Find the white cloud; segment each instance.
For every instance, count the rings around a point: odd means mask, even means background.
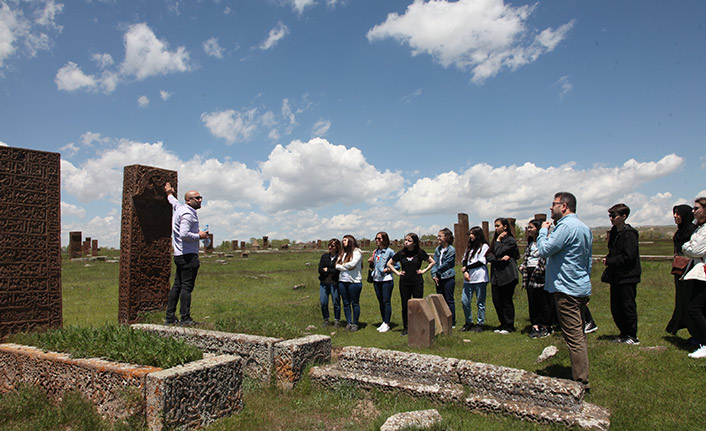
[[[403,178],[399,173],[387,171],[381,172],[367,162],[359,149],[330,144],[326,139],[314,138],[307,142],[295,140],[285,147],[278,145],[271,151],[268,160],[261,164],[262,175],[270,182],[261,204],[268,209],[300,209],[320,206],[334,202],[344,203],[373,202],[388,195],[402,186]],[[336,179],[332,181],[331,172],[336,172]]]
[[[573,90],[573,86],[569,81],[568,76],[564,76],[560,77],[558,81],[557,80],[556,85],[558,85],[560,89],[559,98],[562,99],[567,95]]]
[[[76,63],[69,62],[57,71],[55,82],[59,90],[70,91],[81,89],[95,90],[98,85],[96,80],[93,76],[85,74]]]
[[[164,90],[160,90],[160,95],[161,99],[165,101],[169,99],[172,95],[170,92]]]
[[[257,128],[256,120],[255,118],[257,110],[253,108],[247,111],[241,112],[231,109],[225,111],[206,113],[201,114],[201,119],[206,126],[214,136],[225,139],[228,144],[232,144],[236,142],[248,140]]]
[[[268,37],[260,44],[260,49],[267,50],[277,45],[277,43],[289,33],[288,27],[280,21],[276,27],[270,30]]]
[[[556,167],[541,168],[528,162],[520,166],[516,165],[493,167],[485,163],[477,164],[460,173],[450,171],[431,178],[420,179],[402,194],[397,205],[402,212],[413,214],[454,213],[471,208],[480,218],[489,219],[501,216],[510,217],[548,211],[548,202],[555,192],[565,190],[574,193],[579,201],[577,213],[588,222],[603,220],[605,210],[638,187],[648,182],[675,172],[685,164],[684,159],[671,153],[656,162],[638,162],[632,159],[617,167],[596,166],[583,170],[576,169],[572,164]],[[450,191],[454,193],[455,199],[447,198]],[[553,187],[547,191],[548,183]]]
[[[109,142],[109,138],[102,137],[101,133],[97,133],[88,131],[81,135],[81,143],[86,146],[93,146],[94,143],[105,144]]]
[[[219,44],[217,38],[213,37],[203,43],[203,48],[206,54],[219,59],[223,59],[223,48]]]
[[[143,108],[148,106],[150,102],[150,100],[147,96],[143,95],[144,96],[140,96],[137,100],[138,105]]]
[[[114,63],[113,59],[111,55],[106,53],[97,53],[92,55],[92,57],[91,57],[98,66],[100,69],[104,69],[110,66]]]
[[[369,41],[391,38],[410,46],[413,55],[428,54],[445,67],[454,66],[461,70],[471,70],[473,83],[482,84],[485,79],[495,76],[503,67],[512,70],[536,60],[540,55],[552,51],[564,38],[573,25],[573,20],[557,29],[547,28],[536,35],[526,27],[526,22],[537,5],[515,7],[505,4],[503,0],[460,0],[453,2],[442,0],[431,1],[415,0],[402,15],[391,13],[384,22],[370,29],[367,35]]]
[[[86,211],[84,208],[71,204],[62,201],[60,205],[61,205],[61,212],[62,216],[76,216],[82,218],[86,216]]]
[[[2,141],[0,141],[0,146],[3,146],[8,147],[9,145]]]
[[[56,17],[63,9],[63,4],[54,2],[54,0],[46,0],[44,1],[22,2],[13,1],[9,2],[0,1],[0,73],[7,64],[7,60],[19,52],[29,57],[34,57],[41,51],[50,49],[53,42],[53,36],[61,32],[63,28],[55,22]],[[34,19],[26,18],[33,15]]]
[[[140,81],[151,76],[176,72],[190,71],[190,60],[188,51],[183,47],[179,47],[174,51],[168,51],[168,42],[158,39],[146,23],[139,23],[130,26],[124,36],[125,50],[125,58],[121,66],[121,72],[125,75],[131,75]]]
[[[292,7],[294,11],[301,15],[303,12],[305,8],[315,5],[315,0],[286,0]]]
[[[319,137],[326,135],[331,126],[331,121],[329,120],[319,119],[313,126],[312,131],[313,135]]]
[[[80,149],[78,146],[73,143],[68,143],[60,148],[59,150],[62,154],[64,156],[72,156],[76,154]]]

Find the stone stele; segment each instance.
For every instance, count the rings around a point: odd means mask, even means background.
[[[122,323],[131,323],[137,320],[138,313],[164,309],[168,298],[171,263],[171,226],[172,208],[167,199],[163,187],[167,181],[177,190],[177,172],[148,166],[132,165],[124,167],[120,250],[121,250],[120,268],[118,320]]]

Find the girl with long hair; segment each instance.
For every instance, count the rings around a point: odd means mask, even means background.
[[[414,233],[408,233],[404,239],[404,248],[398,252],[388,261],[387,266],[392,272],[400,277],[399,287],[402,305],[403,330],[401,335],[407,335],[408,329],[407,303],[410,298],[423,298],[423,274],[429,270],[434,263],[434,259],[419,247],[419,237]],[[421,266],[425,260],[429,263],[422,271]],[[393,264],[400,262],[400,270],[396,269]]]
[[[379,332],[384,333],[390,330],[391,316],[391,295],[394,285],[392,271],[387,267],[387,263],[394,253],[389,247],[390,243],[389,237],[386,232],[378,232],[375,236],[375,242],[377,247],[368,261],[373,266],[373,284],[378,301],[382,320],[382,324],[377,329]]]
[[[338,239],[334,238],[328,241],[328,253],[324,253],[321,257],[318,268],[320,284],[320,303],[323,320],[323,326],[329,326],[329,314],[328,303],[330,295],[333,304],[334,318],[334,327],[339,328],[341,307],[338,286],[338,281],[339,273],[336,269],[336,262],[341,250],[341,244]]]
[[[513,298],[514,293],[519,277],[516,260],[520,257],[518,247],[508,219],[504,218],[497,218],[494,223],[495,230],[493,240],[490,246],[490,251],[494,257],[491,264],[491,285],[493,302],[500,324],[494,332],[502,334],[507,334],[515,330],[514,322],[515,312]]]
[[[450,229],[444,228],[438,232],[437,238],[439,242],[439,246],[435,249],[434,258],[435,262],[431,269],[431,275],[436,287],[436,294],[442,294],[452,314],[452,325],[454,328],[456,323],[454,294],[455,286],[455,270],[456,252],[453,246],[454,236]]]
[[[524,254],[523,262],[520,266],[520,270],[522,274],[522,286],[527,292],[530,322],[532,326],[529,333],[529,338],[543,338],[551,334],[552,316],[552,310],[550,301],[552,298],[550,294],[544,290],[545,278],[545,259],[540,257],[538,250],[536,241],[538,233],[542,223],[540,220],[534,219],[527,224],[527,243]]]
[[[475,332],[482,332],[485,321],[485,304],[487,285],[489,281],[486,256],[490,249],[481,227],[475,226],[470,229],[467,249],[465,250],[462,261],[462,270],[464,278],[462,297],[462,306],[465,318],[465,325],[459,330],[464,331],[472,330]],[[473,322],[471,303],[474,293],[476,297],[477,311],[477,323],[474,327]]]
[[[362,253],[354,236],[350,235],[344,235],[342,242],[342,250],[337,259],[336,269],[339,271],[339,292],[343,300],[343,307],[347,322],[345,329],[349,331],[354,332],[358,330],[358,321],[360,313],[360,309],[359,302],[362,289],[362,279],[361,275],[362,261]]]

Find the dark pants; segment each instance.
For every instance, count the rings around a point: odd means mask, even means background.
[[[638,322],[636,304],[636,283],[628,284],[610,284],[610,299],[611,311],[614,321],[620,332],[621,337],[630,336],[628,337],[637,338],[637,326]]]
[[[179,256],[174,256],[174,261],[176,265],[176,271],[174,283],[169,293],[166,315],[166,322],[176,322],[175,314],[177,302],[180,302],[180,318],[183,323],[192,320],[190,313],[191,297],[200,264],[198,254],[193,253]]]
[[[380,313],[383,322],[389,325],[391,318],[391,294],[395,283],[391,280],[387,281],[374,282],[373,284],[377,298],[379,303]]]
[[[402,306],[403,329],[408,329],[408,300],[412,298],[423,298],[423,283],[410,285],[400,284],[399,288]]]
[[[455,282],[455,277],[444,279],[440,279],[439,283],[436,287],[436,294],[442,294],[452,314],[452,323],[455,327],[456,322],[455,315],[455,302],[454,298]]]
[[[499,329],[506,330],[511,332],[515,330],[514,323],[515,311],[513,299],[514,292],[517,282],[516,280],[511,283],[506,285],[492,285],[492,299],[500,324]]]
[[[706,317],[704,313],[706,312],[706,282],[699,280],[693,280],[693,296],[688,306],[688,311],[693,321],[696,332],[695,336],[698,338],[701,345],[706,345]]]
[[[552,295],[542,288],[528,288],[527,291],[530,321],[533,326],[540,326],[548,328],[552,327],[552,309],[551,305],[554,301]]]

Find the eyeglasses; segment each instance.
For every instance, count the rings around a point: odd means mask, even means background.
[[[562,202],[560,201],[558,202],[552,202],[551,208],[552,206],[552,209],[555,205],[562,204]]]

